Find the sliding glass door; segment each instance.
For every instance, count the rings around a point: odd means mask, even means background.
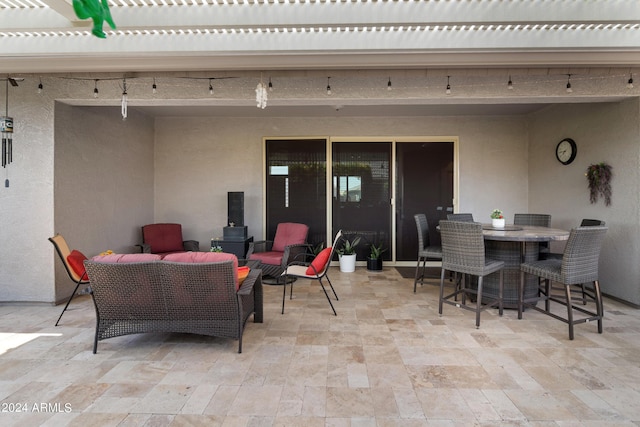
[[[414,214],[425,213],[429,223],[432,244],[439,244],[439,236],[435,228],[440,220],[453,210],[454,188],[454,141],[425,141],[333,140],[328,150],[329,139],[266,139],[265,144],[266,166],[266,239],[273,239],[279,222],[298,222],[310,225],[309,243],[329,245],[337,230],[342,229],[348,239],[360,236],[362,243],[357,247],[358,261],[364,261],[369,253],[371,244],[382,245],[389,250],[383,253],[385,259],[407,264],[417,259],[417,233]],[[327,176],[328,162],[331,170]]]
[[[391,175],[390,171],[392,142],[339,142],[333,141],[332,146],[332,226],[334,235],[341,228],[346,238],[361,237],[361,243],[356,249],[358,260],[365,260],[369,252],[371,244],[382,245],[388,249],[384,254],[384,259],[392,259],[391,228]]]
[[[327,219],[326,207],[327,203],[326,188],[326,147],[327,141],[323,139],[317,139],[275,140],[271,139],[265,142],[266,148],[266,238],[270,240],[274,238],[277,225],[282,222],[295,222],[307,224],[309,228],[308,242],[315,245],[326,241]]]

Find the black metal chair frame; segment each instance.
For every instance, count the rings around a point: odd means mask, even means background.
[[[53,245],[58,255],[62,262],[69,277],[76,285],[72,293],[66,303],[54,326],[58,326],[59,322],[81,285],[87,285],[90,294],[91,290],[88,284],[90,284],[86,272],[82,276],[78,276],[73,270],[69,264],[64,253],[70,251],[66,242],[63,236],[58,234],[48,239]]]
[[[306,270],[311,264],[311,262],[295,260],[288,265],[282,275],[286,277],[283,288],[282,314],[284,314],[285,301],[286,297],[286,290],[287,284],[290,284],[290,299],[292,299],[293,289],[293,283],[296,281],[289,279],[300,278],[314,280],[318,280],[335,316],[337,316],[337,313],[322,280],[325,277],[337,301],[339,300],[336,292],[329,278],[328,273],[330,265],[336,251],[336,247],[342,236],[342,232],[340,229],[336,234],[331,248],[331,252],[326,264],[322,270],[318,272],[313,266],[314,274],[310,275],[306,274]],[[300,255],[308,256],[312,254],[306,253]]]

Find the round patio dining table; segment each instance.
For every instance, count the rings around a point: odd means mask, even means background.
[[[485,241],[485,253],[487,258],[504,261],[504,279],[503,302],[506,308],[517,308],[518,298],[518,290],[520,278],[520,263],[538,260],[539,255],[539,242],[568,240],[570,232],[566,230],[537,226],[515,225],[507,225],[503,228],[495,228],[490,224],[483,224],[483,234]],[[498,297],[499,281],[499,272],[487,276],[483,282],[483,295],[489,299]],[[538,278],[527,274],[524,291],[524,298],[535,297],[538,293]]]

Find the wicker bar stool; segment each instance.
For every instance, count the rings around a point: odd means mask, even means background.
[[[450,213],[452,214],[447,214],[447,220],[453,221],[474,222],[473,214],[469,213]]]
[[[605,226],[606,222],[602,220],[594,219],[582,219],[580,226],[582,227],[599,226]],[[551,252],[547,254],[546,253],[545,258],[550,259],[557,259],[561,260],[564,254],[560,253],[555,253]],[[588,298],[586,294],[585,284],[582,284],[581,289],[582,287],[582,300],[584,306],[588,303]]]
[[[468,310],[475,311],[476,315],[476,328],[480,327],[480,315],[482,311],[490,307],[498,306],[500,317],[503,313],[503,290],[504,276],[503,272],[504,262],[486,258],[482,226],[479,222],[448,221],[440,221],[440,228],[442,243],[442,267],[440,283],[439,314],[442,315],[444,303]],[[498,298],[491,300],[484,299],[486,303],[483,306],[482,289],[484,276],[499,271],[499,293]],[[461,284],[455,288],[454,292],[446,296],[444,294],[445,271],[451,271],[462,274]],[[465,279],[467,275],[478,276],[477,288],[473,288]],[[466,299],[467,295],[476,295],[476,307],[466,306]],[[458,295],[462,296],[461,303],[455,301]]]
[[[536,226],[551,227],[551,214],[539,214],[519,213],[515,213],[514,216],[514,225],[527,225]]]
[[[515,213],[514,216],[514,225],[527,225],[534,226],[551,227],[551,214],[539,214],[519,213]],[[549,242],[539,242],[539,257],[544,258],[550,253]]]
[[[602,334],[603,306],[598,276],[598,266],[600,253],[607,227],[597,226],[572,228],[562,259],[554,258],[525,263],[521,263],[521,277],[519,289],[518,318],[521,319],[524,307],[529,306],[543,313],[568,324],[569,328],[569,339],[574,340],[574,325],[595,320],[598,322],[598,332]],[[539,297],[524,299],[524,284],[525,274],[532,274],[544,279],[544,285],[540,285]],[[595,303],[595,311],[589,310],[583,307],[574,305],[571,295],[571,286],[577,286],[584,290],[584,295]],[[566,318],[551,312],[550,305],[551,300],[567,307],[567,314]],[[564,288],[564,294],[555,293],[551,285],[552,281],[562,284]],[[574,310],[587,315],[578,319],[574,319]],[[544,309],[536,306],[537,301],[545,301]],[[593,289],[582,288],[585,283],[593,283]]]
[[[423,285],[425,277],[426,260],[442,260],[442,248],[439,246],[434,246],[430,245],[428,221],[425,214],[416,214],[414,217],[416,224],[418,236],[418,258],[415,275],[414,284],[414,292],[415,294],[418,282]],[[419,268],[422,261],[422,269]]]

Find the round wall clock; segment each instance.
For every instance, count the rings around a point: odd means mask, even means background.
[[[577,153],[577,146],[574,140],[570,138],[565,138],[558,143],[556,149],[556,157],[558,161],[564,165],[567,165],[574,161]]]

